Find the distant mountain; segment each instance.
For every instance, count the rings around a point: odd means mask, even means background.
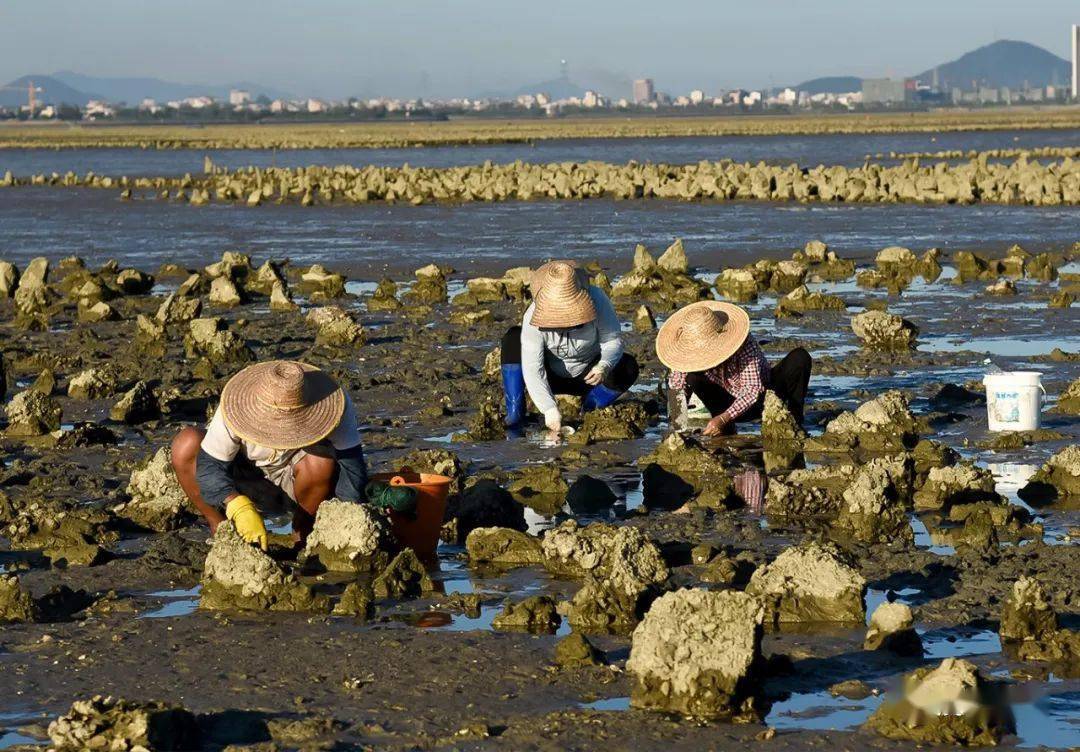
[[[83,107],[89,99],[99,98],[96,94],[87,92],[69,85],[54,77],[38,74],[20,77],[0,87],[0,107],[15,108],[28,103],[28,88],[31,81],[40,90],[35,94],[38,103],[56,105],[65,104]]]
[[[249,92],[254,99],[263,94],[271,99],[283,98],[288,100],[292,95],[278,89],[251,82],[211,85],[176,83],[155,78],[143,77],[118,78],[89,76],[69,71],[61,71],[53,74],[53,78],[76,89],[99,92],[100,96],[110,102],[125,102],[129,105],[136,105],[145,98],[151,98],[163,102],[197,96],[210,96],[220,100],[227,100],[230,89],[241,89]]]
[[[862,79],[854,76],[832,76],[812,79],[791,87],[797,91],[804,91],[810,94],[830,93],[838,94],[861,91]]]
[[[1026,42],[1010,40],[1000,40],[972,51],[953,61],[937,66],[938,85],[945,91],[953,87],[971,89],[974,83],[980,86],[1022,88],[1025,84],[1036,87],[1067,84],[1071,68],[1067,61],[1040,47]],[[929,85],[933,83],[935,69],[931,68],[915,77],[919,82]]]

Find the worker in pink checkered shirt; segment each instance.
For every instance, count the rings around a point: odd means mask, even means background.
[[[668,385],[673,414],[669,416],[674,428],[685,427],[686,400],[695,393],[713,416],[704,431],[707,436],[733,433],[737,421],[759,418],[766,389],[776,393],[785,403],[798,422],[803,422],[805,402],[812,365],[811,357],[804,348],[796,348],[774,366],[770,366],[763,352],[749,331],[749,316],[741,307],[721,301],[703,301],[684,307],[671,316],[658,333],[656,347],[661,362],[671,370]]]

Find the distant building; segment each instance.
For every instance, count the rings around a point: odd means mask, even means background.
[[[909,101],[912,89],[904,79],[896,80],[886,78],[872,79],[867,78],[862,80],[862,100],[864,104],[903,104]]]
[[[1073,99],[1080,100],[1080,24],[1074,24],[1071,28],[1072,74],[1071,79],[1071,95]]]
[[[697,89],[690,91],[689,100],[692,105],[699,105],[703,103],[705,98],[704,91]]]
[[[229,93],[229,104],[232,106],[241,106],[249,103],[252,99],[251,95],[248,91],[236,89],[232,89]]]
[[[651,103],[655,98],[655,93],[653,80],[649,78],[635,80],[633,83],[632,94],[633,102],[638,105]]]
[[[327,104],[321,100],[312,98],[308,98],[306,106],[307,112],[312,113],[319,113],[324,112],[327,108]],[[400,107],[394,109],[400,109]]]
[[[593,90],[586,90],[582,98],[582,105],[587,108],[594,108],[600,106],[600,96]]]

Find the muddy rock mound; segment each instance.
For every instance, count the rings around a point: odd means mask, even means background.
[[[411,547],[400,552],[374,580],[372,586],[375,597],[383,599],[398,599],[415,597],[434,591],[435,587],[425,567]]]
[[[668,571],[658,547],[637,528],[621,527],[606,523],[594,523],[582,528],[576,520],[567,520],[557,527],[547,531],[541,540],[541,545],[545,566],[556,575],[577,578],[593,576],[621,582],[636,582],[659,583],[667,579]]]
[[[182,707],[156,702],[131,702],[110,697],[94,696],[93,698],[74,702],[70,712],[49,724],[48,734],[54,749],[60,752],[82,752],[86,750],[132,751],[145,750],[188,750],[201,748],[200,732],[194,715]]]
[[[229,329],[224,319],[217,317],[192,319],[188,324],[188,331],[184,338],[185,352],[188,358],[202,357],[215,364],[241,365],[254,359],[254,355],[240,335]]]
[[[430,264],[415,271],[417,281],[405,295],[407,300],[414,303],[434,305],[446,303],[448,295],[446,274],[436,265]]]
[[[644,503],[648,508],[671,509],[676,508],[689,501],[703,507],[721,507],[734,495],[734,482],[730,471],[723,458],[705,448],[699,441],[673,431],[660,444],[655,451],[640,458],[637,464],[642,468]]]
[[[495,629],[511,631],[524,631],[540,634],[553,634],[562,622],[561,616],[556,612],[556,602],[548,595],[529,596],[519,602],[507,602],[502,610],[493,620],[492,624]]]
[[[865,543],[887,543],[895,540],[913,540],[913,534],[909,524],[902,489],[898,488],[895,479],[897,475],[893,459],[880,457],[872,460],[861,467],[844,493],[835,525],[838,529]]]
[[[906,351],[914,349],[919,331],[915,325],[899,316],[882,311],[870,310],[856,315],[851,319],[851,329],[867,349],[881,351]]]
[[[393,539],[386,520],[367,505],[332,498],[319,506],[312,531],[308,537],[301,558],[304,562],[316,562],[329,571],[360,572],[369,572],[381,570],[388,562]]]
[[[1071,445],[1054,455],[1030,478],[1028,484],[1018,491],[1024,501],[1034,504],[1046,504],[1072,497],[1080,496],[1080,445]]]
[[[988,469],[979,467],[969,460],[950,466],[930,468],[925,480],[913,497],[916,510],[947,510],[954,505],[975,503],[985,501],[1001,503],[1005,500],[996,493],[996,483],[992,474]]]
[[[846,304],[843,299],[838,296],[824,293],[817,291],[811,292],[806,285],[801,285],[779,299],[775,313],[777,317],[796,316],[814,311],[846,311]]]
[[[885,602],[879,605],[871,616],[864,642],[864,650],[887,650],[902,656],[921,657],[924,651],[920,638],[914,627],[914,619],[911,608],[905,604]]]
[[[152,387],[145,381],[139,379],[110,409],[109,416],[111,420],[130,425],[136,425],[161,417],[161,408],[157,397]]]
[[[12,550],[39,550],[55,564],[64,563],[68,566],[92,566],[104,560],[107,555],[103,546],[118,540],[120,535],[111,528],[112,517],[102,509],[84,505],[66,504],[56,501],[32,498],[15,507],[4,510],[5,525],[0,526],[0,531],[8,539]]]
[[[782,477],[770,478],[766,492],[764,511],[769,517],[795,520],[810,517],[834,516],[842,504],[842,495],[857,471],[854,465],[823,465],[812,469],[796,469]]]
[[[636,624],[648,603],[668,577],[669,572],[658,547],[638,529],[597,523],[581,528],[572,520],[546,533],[541,543],[545,566],[558,575],[584,578],[585,582],[575,595],[569,607],[569,621],[574,628],[587,633],[626,632]]]
[[[1021,661],[1047,662],[1064,667],[1063,673],[1070,676],[1080,674],[1080,632],[1059,628],[1057,616],[1042,585],[1032,577],[1021,577],[1013,586],[1005,601],[1001,614],[999,632],[1006,652]]]
[[[167,532],[179,528],[192,518],[188,500],[181,487],[172,466],[171,447],[162,447],[151,457],[146,460],[132,471],[127,489],[130,500],[122,503],[112,509],[115,514],[142,527],[159,532]]]
[[[113,394],[117,387],[117,378],[111,369],[102,367],[92,367],[78,373],[69,380],[67,394],[71,399],[82,400],[102,399]]]
[[[641,438],[654,419],[656,411],[640,401],[627,400],[618,402],[608,407],[591,411],[585,414],[580,429],[570,437],[570,443],[579,444],[590,444],[596,442],[630,440]]]
[[[30,622],[37,621],[39,617],[39,610],[30,594],[23,589],[17,576],[13,575],[0,575],[0,622]]]
[[[888,738],[930,744],[947,744],[971,746],[996,745],[1004,735],[1014,730],[1010,714],[993,700],[991,688],[973,663],[961,659],[947,658],[937,668],[923,667],[905,677],[902,697],[883,703],[866,722],[863,727]]]
[[[861,449],[872,451],[902,451],[916,444],[918,437],[916,420],[909,407],[907,397],[899,390],[890,390],[873,399],[862,404],[854,412],[844,412],[828,423],[823,435],[807,441],[807,449],[826,451]]]
[[[321,302],[342,297],[346,294],[345,285],[346,279],[343,275],[329,271],[320,264],[314,264],[301,274],[298,286],[301,292],[313,302]]]
[[[335,349],[340,349],[356,347],[364,344],[366,340],[366,334],[363,328],[343,309],[337,306],[325,306],[313,309],[307,314],[305,320],[308,325],[316,330],[316,344]]]
[[[403,305],[397,296],[398,290],[396,283],[392,280],[388,278],[384,278],[378,285],[374,293],[366,302],[367,309],[371,312],[395,312],[401,309]]]
[[[202,302],[197,298],[182,295],[178,292],[173,292],[166,297],[155,313],[155,319],[161,324],[166,326],[171,325],[185,324],[199,317],[202,311]]]
[[[805,439],[806,433],[790,411],[784,401],[771,390],[767,390],[765,394],[761,422],[761,437],[764,444],[771,445],[798,445]]]
[[[487,563],[505,566],[525,566],[543,563],[543,556],[540,540],[522,531],[507,528],[493,527],[474,528],[468,535],[465,544],[470,562],[479,563]]]
[[[866,581],[839,549],[833,546],[813,542],[785,549],[772,563],[755,570],[745,591],[760,598],[766,606],[766,622],[778,626],[785,624],[830,622],[843,623],[864,623]]]
[[[763,607],[754,598],[736,591],[714,592],[698,589],[683,589],[665,595],[656,600],[634,633],[627,669],[635,678],[630,703],[635,707],[702,718],[752,720],[758,715],[756,700],[758,673],[762,661],[761,650]]]
[[[310,587],[300,582],[265,552],[243,540],[229,521],[218,525],[204,564],[200,607],[209,610],[256,610],[329,612],[330,604],[326,596],[315,594]]]
[[[585,668],[606,665],[604,654],[594,646],[585,636],[577,632],[572,632],[555,645],[555,662],[560,668],[567,669]]]
[[[1077,378],[1069,384],[1065,390],[1060,396],[1056,407],[1058,411],[1071,415],[1080,415],[1080,378]]]
[[[517,501],[537,509],[555,512],[563,506],[569,486],[557,464],[546,463],[526,466],[517,471],[508,486],[508,490]]]
[[[15,394],[6,407],[6,413],[8,424],[4,434],[10,437],[20,437],[27,438],[41,436],[59,430],[61,421],[62,409],[58,403],[49,396],[32,389]]]
[[[745,303],[754,301],[758,297],[758,293],[761,286],[758,276],[751,269],[727,268],[720,273],[714,285],[720,296],[728,300]]]
[[[10,299],[14,294],[18,284],[19,274],[18,270],[12,263],[5,261],[0,261],[0,299]]]

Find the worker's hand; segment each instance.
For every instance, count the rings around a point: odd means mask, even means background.
[[[544,418],[545,424],[548,430],[557,435],[561,429],[561,414],[557,406],[547,410],[544,414]]]
[[[703,435],[708,436],[714,436],[723,435],[726,431],[731,422],[725,415],[721,414],[711,419],[708,423],[703,431]]]
[[[263,520],[250,498],[240,495],[229,500],[226,506],[226,518],[233,523],[238,533],[246,542],[259,545],[263,551],[267,551],[268,543],[267,531]]]
[[[607,375],[607,367],[601,364],[599,364],[588,372],[584,378],[584,381],[591,386],[597,386],[603,382]]]

